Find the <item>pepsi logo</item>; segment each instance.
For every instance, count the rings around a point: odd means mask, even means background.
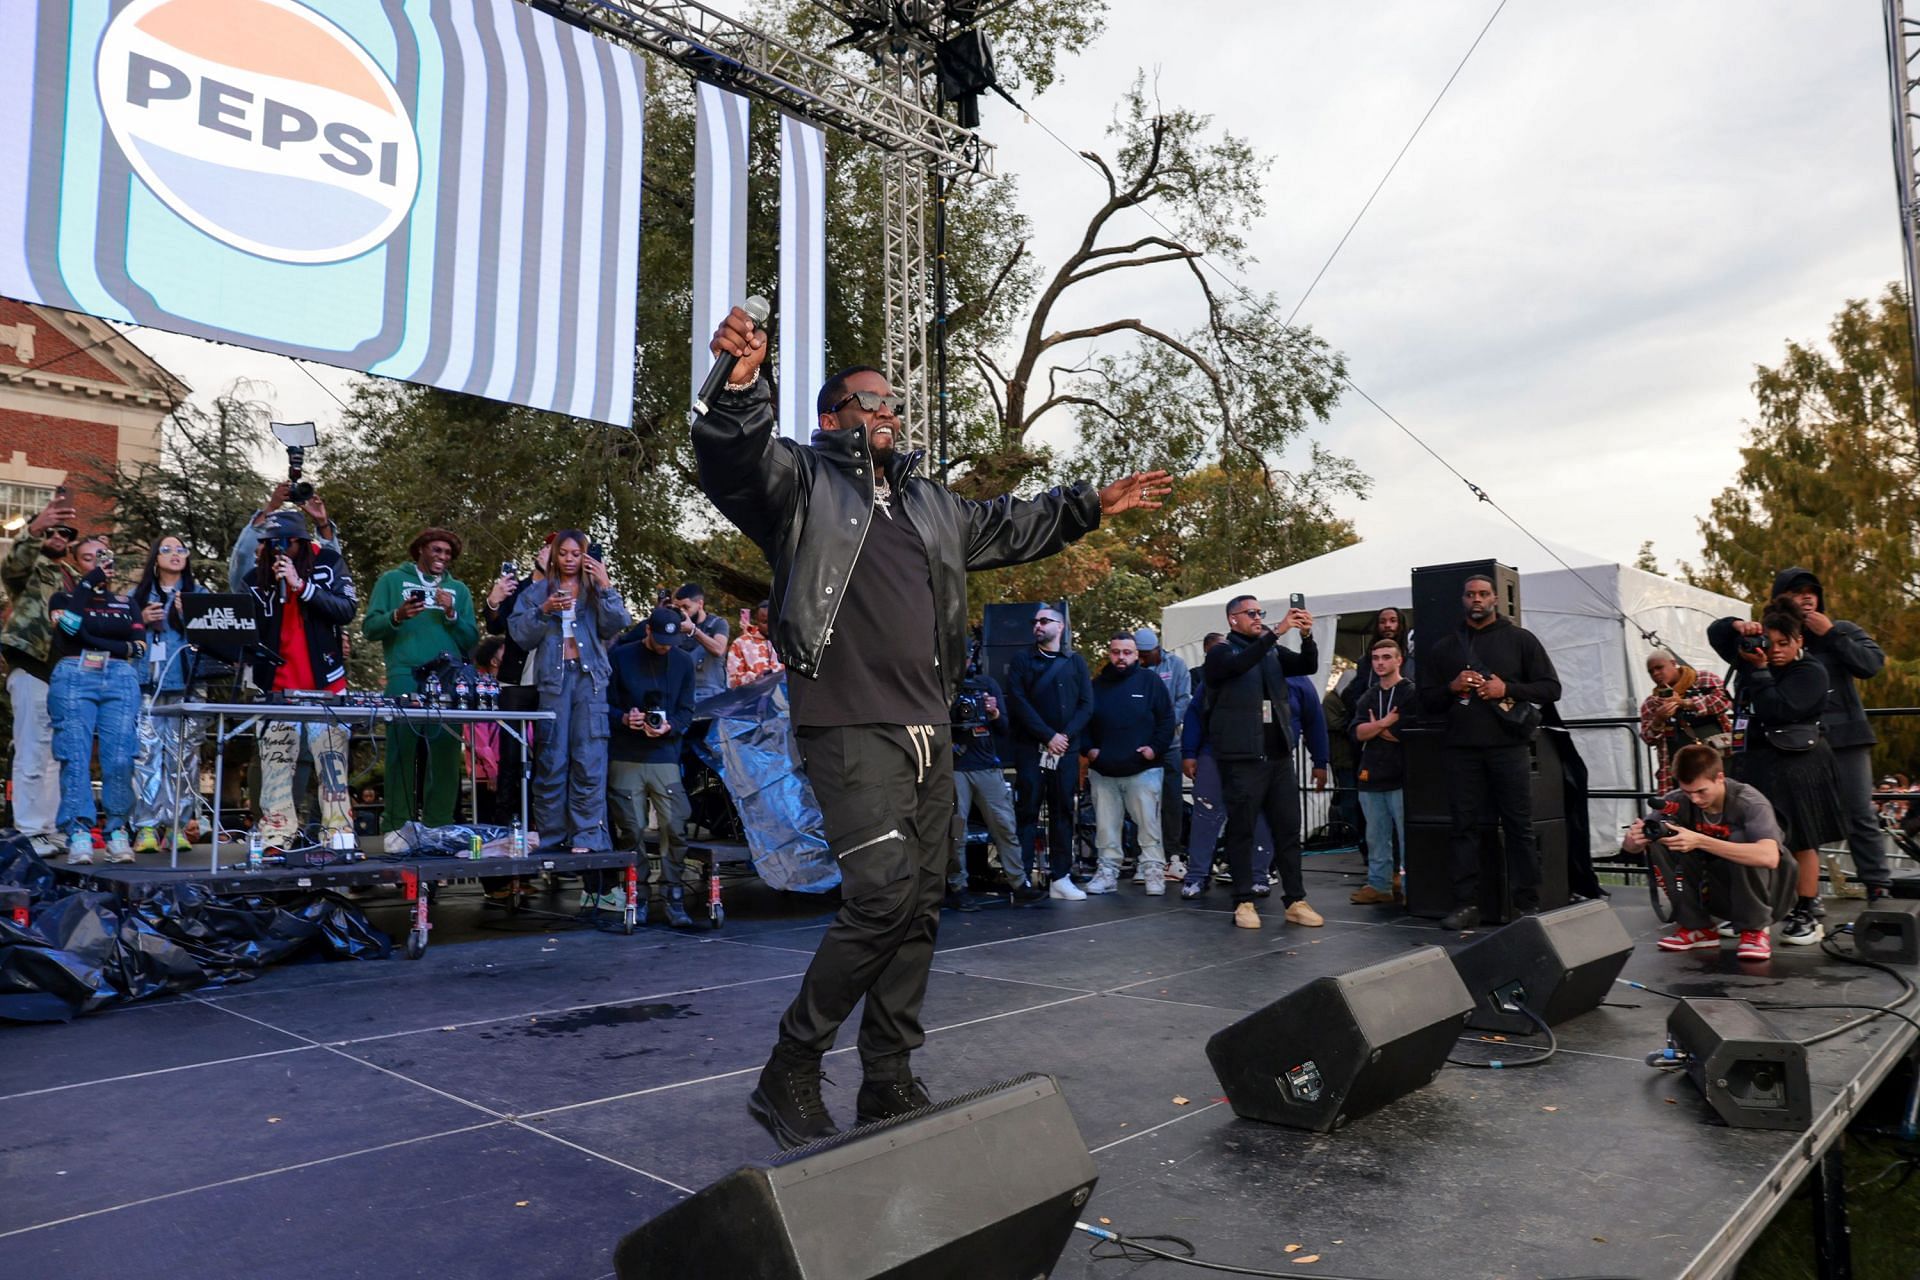
[[[110,22],[99,47],[96,84],[108,128],[140,180],[177,215],[220,242],[274,261],[309,264],[344,261],[378,247],[404,222],[419,189],[419,147],[408,113],[391,79],[353,38],[322,15],[291,0],[133,0]]]

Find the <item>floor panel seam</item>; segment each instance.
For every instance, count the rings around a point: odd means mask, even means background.
[[[286,1048],[174,1066],[23,1091],[0,1096],[0,1103],[93,1086],[119,1083],[172,1073],[249,1061],[312,1050],[321,1047],[311,1042]]]

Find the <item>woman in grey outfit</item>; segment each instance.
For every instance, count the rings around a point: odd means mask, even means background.
[[[535,666],[541,709],[556,713],[556,721],[535,727],[533,817],[544,850],[598,853],[612,849],[606,806],[608,759],[610,666],[606,649],[631,621],[620,594],[612,589],[604,564],[586,555],[587,535],[572,529],[559,532],[552,545],[548,577],[531,583],[519,593],[507,630]]]

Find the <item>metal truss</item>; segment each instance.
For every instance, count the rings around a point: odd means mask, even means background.
[[[856,78],[828,60],[802,50],[773,35],[692,0],[537,0],[534,7],[559,14],[605,37],[655,55],[735,91],[767,101],[784,112],[823,127],[854,136],[896,154],[916,157],[922,169],[932,169],[960,181],[994,176],[992,146],[925,106],[919,92],[905,92],[891,74],[869,80]]]
[[[1913,405],[1915,427],[1920,429],[1920,186],[1916,186],[1916,156],[1913,129],[1916,107],[1916,59],[1920,59],[1920,27],[1904,15],[1904,0],[1885,0],[1884,10],[1891,96],[1893,156],[1898,195],[1909,319],[1910,352],[1914,376]]]

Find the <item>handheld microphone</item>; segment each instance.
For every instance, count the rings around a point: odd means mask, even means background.
[[[722,351],[719,355],[693,401],[693,414],[697,416],[706,414],[714,397],[723,389],[731,378],[738,360],[734,354]],[[753,294],[744,301],[742,308],[753,321],[756,329],[763,329],[772,310],[765,298]]]

